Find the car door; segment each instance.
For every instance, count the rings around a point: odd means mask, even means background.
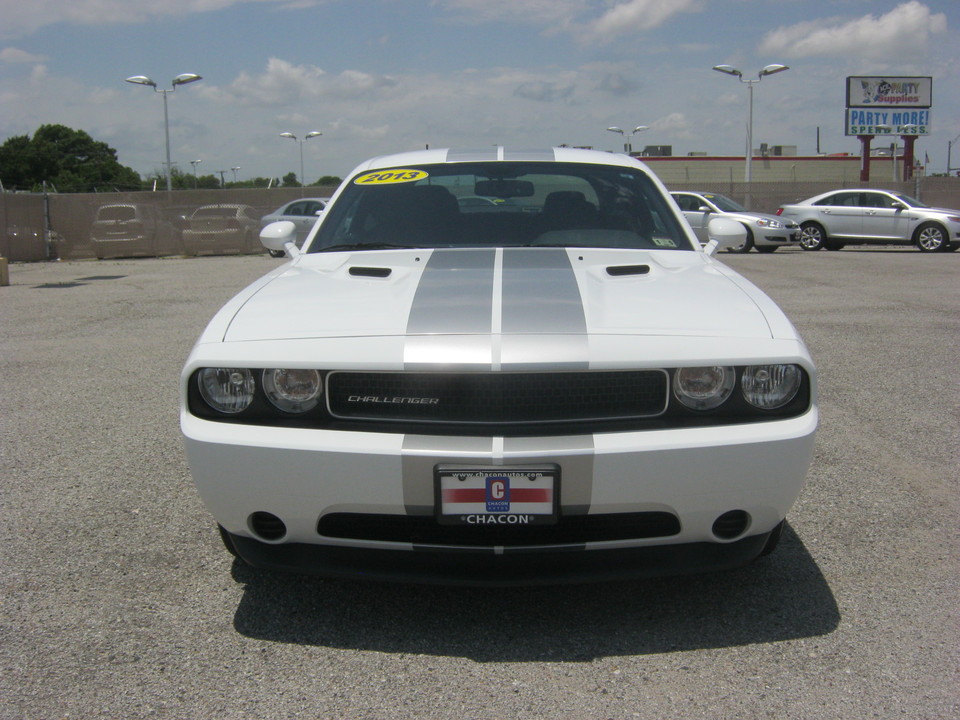
[[[860,191],[845,191],[836,193],[816,203],[818,219],[829,237],[836,238],[860,238],[862,231],[864,210]]]
[[[885,192],[864,191],[863,238],[884,242],[900,242],[909,241],[911,233],[910,220],[911,214],[909,209],[905,209],[903,204],[894,197]]]
[[[709,214],[704,212],[699,209],[701,207],[711,207],[703,199],[696,195],[688,193],[672,193],[683,214],[693,229],[699,241],[704,244],[708,242],[707,231],[707,224],[709,220]]]
[[[287,208],[284,213],[284,220],[288,220],[294,223],[296,227],[297,245],[301,245],[316,221],[315,207],[316,203],[313,201],[302,200],[291,204]]]
[[[324,203],[317,201],[306,201],[304,205],[304,214],[298,225],[298,244],[302,244],[315,224],[319,214],[324,210]]]

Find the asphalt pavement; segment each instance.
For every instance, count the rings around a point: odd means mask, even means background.
[[[960,253],[929,255],[898,248],[722,257],[776,299],[801,331],[819,368],[822,421],[813,466],[778,551],[746,568],[712,575],[554,588],[468,589],[332,581],[250,570],[227,555],[189,477],[180,443],[177,398],[179,368],[206,321],[234,292],[281,262],[265,256],[62,262],[10,266],[11,285],[0,292],[0,719],[111,718],[429,718],[488,719],[953,718],[960,716],[960,544],[957,533],[960,419]]]

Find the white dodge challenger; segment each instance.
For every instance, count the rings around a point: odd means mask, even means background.
[[[217,313],[194,346],[181,375],[181,420],[186,456],[200,494],[218,524],[227,549],[252,566],[343,577],[462,584],[561,583],[715,570],[741,565],[773,550],[809,467],[818,418],[815,369],[805,345],[783,313],[761,290],[711,256],[717,248],[744,242],[740,223],[714,220],[704,249],[661,183],[643,164],[628,156],[563,148],[523,152],[494,147],[477,151],[429,150],[377,158],[360,165],[340,187],[299,251],[291,222],[264,227],[261,242],[291,259],[239,293]]]

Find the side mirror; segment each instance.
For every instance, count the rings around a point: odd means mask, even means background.
[[[296,245],[296,225],[290,221],[277,221],[269,224],[260,231],[260,243],[268,250],[276,252],[282,252],[291,258],[296,258],[301,254]]]
[[[710,207],[705,205],[700,205],[702,206],[698,207],[698,212],[709,213],[713,212],[712,211]]]
[[[903,203],[898,201],[894,201],[892,204],[893,209],[898,211],[907,209],[907,206]]]
[[[747,237],[747,230],[740,222],[722,217],[718,217],[710,220],[707,227],[708,242],[703,249],[705,253],[712,256],[721,248],[738,246],[744,243]]]

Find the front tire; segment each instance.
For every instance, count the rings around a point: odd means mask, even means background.
[[[800,244],[802,249],[808,251],[818,251],[825,247],[827,237],[824,228],[817,223],[811,222],[801,224],[801,237]]]
[[[949,245],[947,234],[943,227],[935,223],[925,223],[918,228],[915,235],[914,240],[920,251],[925,252],[932,252],[945,251]]]
[[[775,245],[771,245],[769,246],[756,246],[756,250],[760,253],[769,254],[775,252],[779,247]]]

